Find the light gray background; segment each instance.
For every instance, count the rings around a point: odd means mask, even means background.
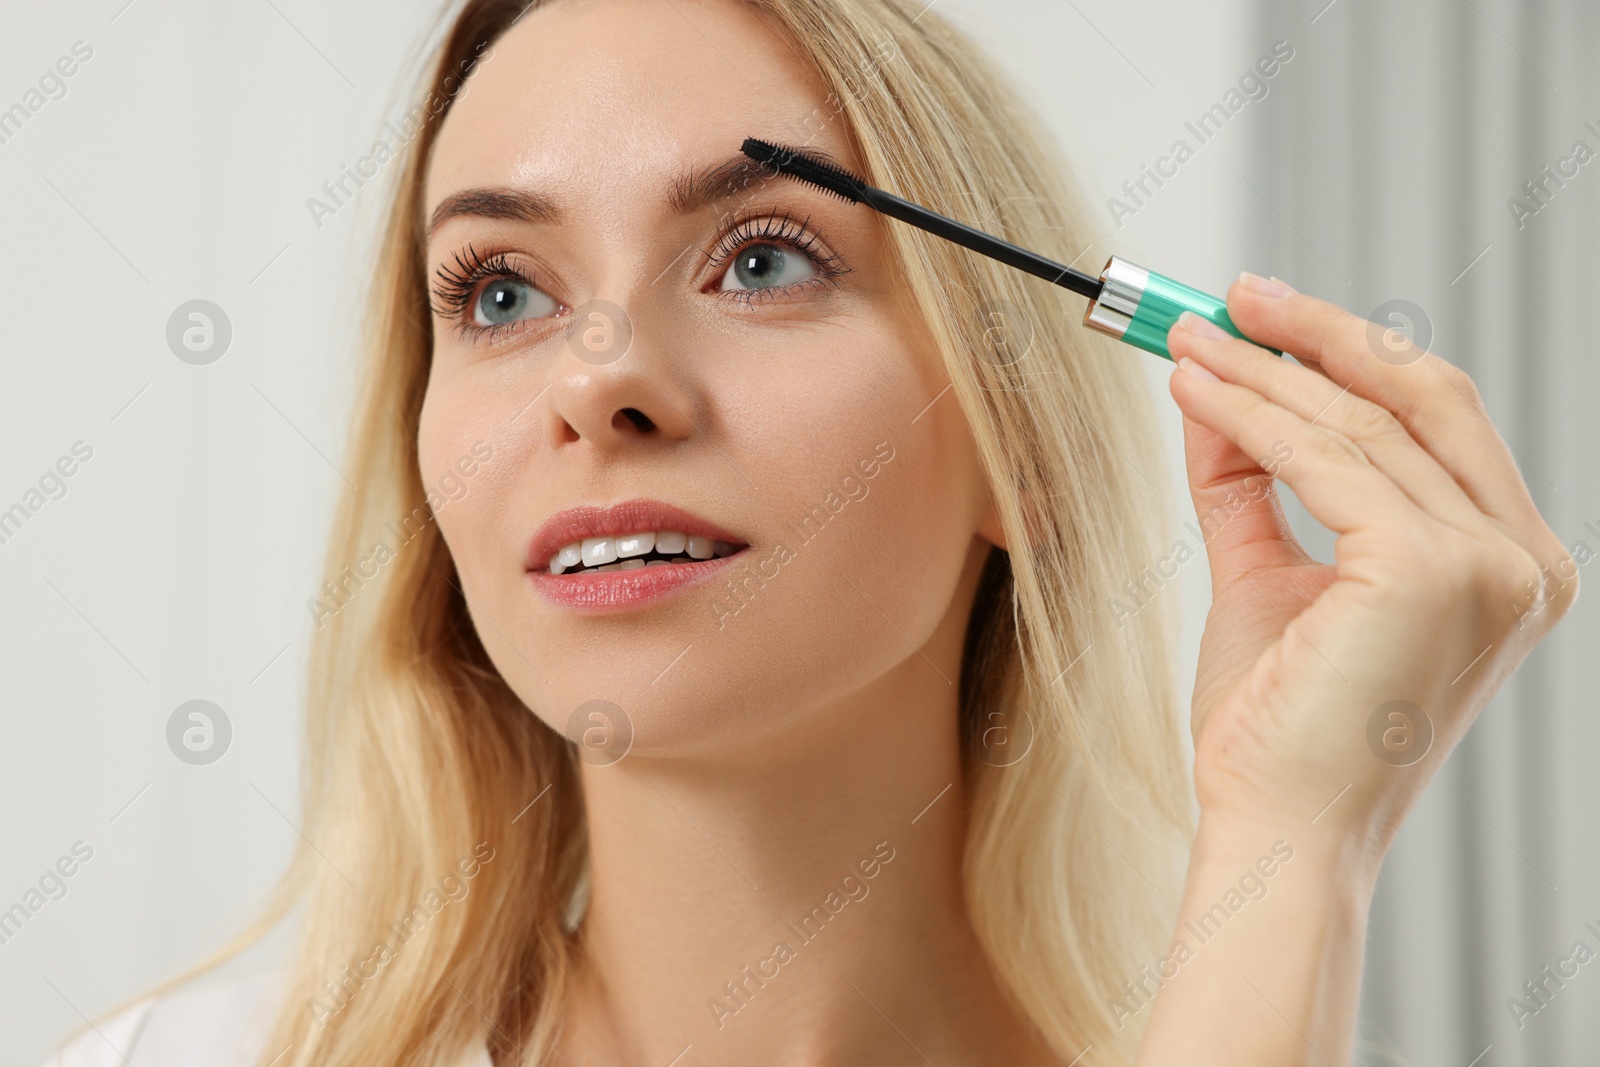
[[[31,1067],[69,1027],[213,949],[253,911],[295,844],[299,699],[313,592],[345,433],[362,274],[362,236],[383,196],[374,185],[318,229],[304,203],[399,115],[434,4],[282,0],[101,0],[67,5],[7,4],[0,18],[0,110],[13,104],[79,39],[95,53],[0,152],[5,241],[0,280],[5,390],[0,395],[0,509],[15,503],[79,439],[92,457],[0,553],[0,654],[7,707],[1,798],[0,908],[9,907],[80,838],[95,854],[0,953],[0,1063]],[[1600,112],[1590,50],[1600,35],[1580,0],[1523,5],[1507,0],[1188,4],[1170,0],[935,0],[998,54],[1067,147],[1104,230],[1079,264],[1096,269],[1112,251],[1216,293],[1245,266],[1366,314],[1396,297],[1424,308],[1439,351],[1474,373],[1542,508],[1563,540],[1600,548],[1600,502],[1592,311],[1600,163],[1592,163],[1520,232],[1504,202],[1562,154]],[[1600,982],[1588,966],[1521,1032],[1504,1001],[1581,936],[1600,910],[1593,846],[1597,600],[1592,591],[1496,701],[1424,799],[1386,865],[1372,928],[1364,1014],[1370,1061],[1453,1067],[1592,1062]],[[1119,230],[1103,202],[1160,155],[1279,38],[1296,57]],[[171,311],[197,297],[218,303],[232,320],[232,347],[209,367],[180,363],[164,340]],[[192,698],[216,701],[231,719],[233,743],[213,766],[176,760],[164,739],[171,711]],[[1164,455],[1136,458],[1151,475],[1164,462],[1182,493],[1180,422],[1164,386],[1171,365],[1137,352],[1168,437]],[[1177,673],[1187,692],[1210,587],[1197,561],[1160,595],[1183,598],[1186,636]],[[1297,527],[1323,560],[1331,544],[1291,501]],[[281,938],[229,968],[249,972],[269,964]]]

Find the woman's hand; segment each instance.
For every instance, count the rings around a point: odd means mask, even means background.
[[[1111,1005],[1119,1023],[1154,1003],[1136,1067],[1231,1067],[1350,1062],[1368,907],[1382,857],[1406,811],[1497,688],[1572,604],[1577,592],[1576,565],[1538,513],[1470,378],[1441,359],[1332,305],[1246,275],[1228,292],[1228,314],[1246,335],[1305,360],[1305,367],[1187,316],[1168,333],[1169,349],[1179,364],[1169,386],[1183,413],[1190,487],[1207,543],[1214,599],[1202,638],[1193,707],[1200,826],[1169,953],[1139,975]],[[1291,535],[1273,489],[1273,476],[1289,485],[1312,515],[1339,535],[1332,565],[1313,561]]]
[[[1259,827],[1270,833],[1316,825],[1353,843],[1372,875],[1407,809],[1492,695],[1578,595],[1577,566],[1537,511],[1508,449],[1489,419],[1471,378],[1444,360],[1335,306],[1248,274],[1228,292],[1228,314],[1245,335],[1306,361],[1306,367],[1228,335],[1190,314],[1168,336],[1177,369],[1169,386],[1183,413],[1190,489],[1205,535],[1214,595],[1201,644],[1193,708],[1197,791],[1203,827]],[[1320,564],[1307,555],[1289,531],[1267,471],[1290,486],[1311,514],[1338,535],[1334,564]],[[1186,359],[1217,376],[1218,382],[1181,366]]]

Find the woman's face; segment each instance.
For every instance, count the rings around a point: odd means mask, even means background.
[[[791,180],[739,175],[724,168],[748,136],[820,150],[861,171],[827,90],[756,14],[732,0],[567,0],[534,11],[486,52],[445,120],[425,182],[434,349],[419,433],[420,468],[427,488],[455,487],[436,514],[481,640],[503,676],[530,708],[569,737],[597,699],[617,708],[636,754],[705,750],[794,725],[809,712],[917,682],[955,680],[956,663],[934,665],[917,651],[942,624],[966,616],[987,540],[999,538],[976,454],[923,321],[891,273],[881,218]],[[587,573],[551,573],[550,556],[574,543]]]

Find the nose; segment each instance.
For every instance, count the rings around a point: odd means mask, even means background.
[[[684,381],[685,369],[667,358],[667,349],[636,332],[634,320],[621,306],[598,300],[576,309],[544,398],[547,412],[548,442],[553,450],[585,442],[598,451],[613,452],[655,441],[671,443],[689,439],[696,425],[693,394]]]

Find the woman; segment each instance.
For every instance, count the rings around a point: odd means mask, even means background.
[[[1158,447],[1134,353],[1085,331],[1059,291],[912,229],[740,164],[745,136],[810,148],[896,192],[1065,261],[1089,239],[1061,162],[989,65],[932,10],[900,0],[472,0],[452,23],[433,63],[373,278],[371,357],[315,628],[303,847],[267,916],[217,958],[230,957],[298,906],[302,923],[284,975],[207,1001],[167,986],[85,1039],[82,1062],[333,1064],[1270,1064],[1349,1061],[1367,907],[1382,858],[1410,805],[1493,692],[1574,600],[1575,568],[1532,504],[1468,377],[1428,352],[1375,355],[1362,319],[1250,275],[1229,289],[1229,314],[1251,338],[1301,356],[1304,366],[1186,324],[1171,334],[1189,477],[1215,589],[1192,700],[1193,794],[1186,776],[1164,603],[1127,593],[1174,556],[1149,470]],[[1283,522],[1274,476],[1339,536],[1336,566],[1312,561]]]

